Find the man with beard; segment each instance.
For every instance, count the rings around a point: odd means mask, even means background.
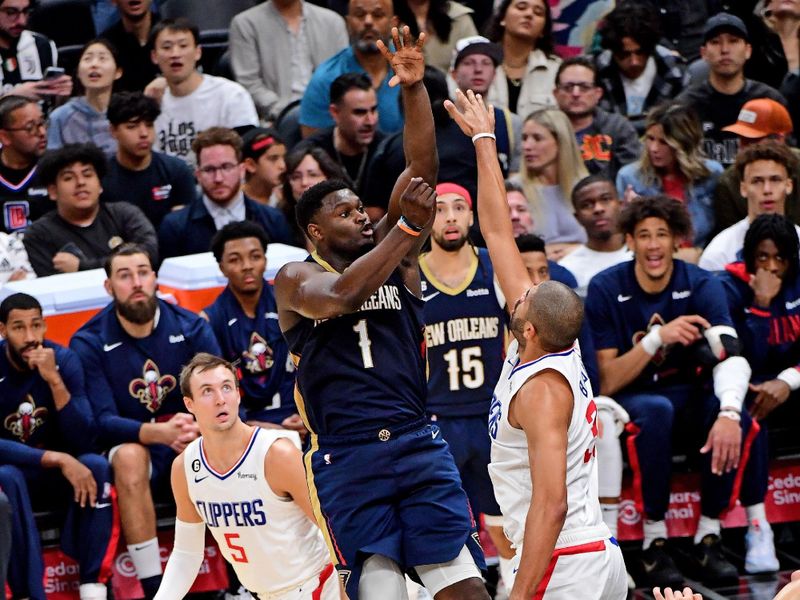
[[[569,118],[585,165],[590,174],[601,174],[613,180],[621,167],[637,159],[642,151],[636,130],[628,120],[620,114],[607,112],[597,106],[604,92],[596,83],[597,69],[593,61],[587,57],[579,56],[565,59],[559,67],[556,76],[554,96],[559,107]]]
[[[377,125],[379,116],[377,98],[369,77],[363,73],[346,73],[334,79],[330,89],[330,113],[334,120],[335,126],[319,132],[307,138],[307,142],[323,149],[338,163],[354,184],[353,191],[363,197],[365,176],[371,169],[372,159],[378,146],[384,137],[377,129]]]
[[[438,426],[449,446],[474,512],[483,514],[488,531],[500,555],[501,574],[510,579],[510,562],[514,555],[502,530],[502,515],[495,499],[488,471],[490,447],[486,418],[494,382],[498,379],[502,367],[506,328],[505,299],[495,285],[493,269],[486,250],[473,247],[468,241],[468,232],[473,223],[472,200],[468,191],[456,183],[441,183],[436,186],[436,215],[431,232],[431,250],[419,257],[422,297],[425,302],[426,343],[429,369],[427,411],[429,419]]]
[[[0,305],[0,394],[0,487],[8,497],[15,514],[10,527],[13,549],[8,580],[14,598],[46,599],[43,583],[44,568],[39,534],[32,511],[53,510],[66,514],[61,537],[61,548],[80,563],[80,600],[105,600],[108,574],[104,567],[117,550],[113,543],[113,512],[110,486],[111,472],[107,459],[92,452],[97,433],[84,387],[84,374],[78,356],[71,350],[45,340],[46,325],[39,302],[27,294],[18,293],[7,296]]]
[[[144,245],[152,256],[157,256],[157,242],[154,228],[140,209],[125,202],[100,204],[99,199],[102,189],[100,181],[106,170],[105,156],[93,143],[68,145],[46,153],[39,164],[38,173],[41,183],[46,186],[50,198],[56,202],[56,208],[28,227],[23,241],[32,265],[38,276],[100,268],[111,251],[124,242]]]
[[[300,120],[303,136],[307,137],[319,129],[334,126],[334,121],[329,112],[331,83],[341,74],[349,72],[367,73],[377,94],[379,120],[379,129],[386,134],[397,132],[402,128],[403,118],[400,109],[399,88],[388,85],[391,75],[388,63],[378,50],[377,41],[388,43],[391,28],[399,23],[394,15],[392,0],[350,0],[346,20],[351,44],[321,64],[312,75],[300,105]]]
[[[195,172],[202,194],[185,207],[166,216],[159,227],[159,247],[163,258],[207,252],[212,238],[217,231],[230,222],[249,220],[261,225],[272,242],[291,243],[292,238],[287,221],[280,210],[258,203],[243,194],[242,185],[245,169],[242,159],[242,139],[232,130],[220,127],[212,127],[200,133],[191,144],[197,159],[197,168]]]
[[[288,354],[288,348],[279,328],[273,287],[263,279],[268,264],[266,254],[268,239],[262,227],[249,221],[230,223],[217,232],[211,242],[211,249],[228,284],[214,303],[203,311],[211,326],[226,358],[237,368],[246,422],[251,425],[292,429],[305,432],[294,401],[295,367]]]
[[[198,434],[197,426],[185,410],[177,383],[181,368],[198,352],[220,353],[219,346],[208,324],[194,313],[156,298],[156,275],[147,249],[134,244],[123,244],[115,249],[105,263],[107,278],[104,286],[114,300],[74,334],[70,344],[81,359],[86,377],[88,394],[99,430],[100,444],[108,453],[119,501],[120,519],[128,550],[147,599],[153,597],[161,580],[161,563],[157,538],[153,493],[168,491],[170,463]]]
[[[152,44],[149,39],[151,29],[158,19],[157,15],[151,11],[152,0],[113,0],[120,13],[120,20],[102,33],[101,37],[111,42],[118,52],[117,66],[122,69],[122,75],[114,84],[115,91],[142,91],[158,74],[158,69],[151,59]]]

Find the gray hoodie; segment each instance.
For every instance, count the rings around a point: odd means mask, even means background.
[[[50,115],[47,136],[47,149],[54,149],[59,148],[66,144],[91,142],[95,144],[109,157],[113,156],[116,152],[117,144],[110,134],[109,123],[105,113],[101,113],[91,106],[84,97],[75,97],[62,106],[55,109]]]

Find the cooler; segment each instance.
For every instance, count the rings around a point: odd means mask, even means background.
[[[13,293],[26,293],[36,298],[41,303],[47,326],[46,338],[63,345],[67,345],[73,333],[110,302],[111,298],[104,288],[105,274],[103,268],[72,273],[59,274],[41,278],[9,282],[0,289],[0,301]]]
[[[174,296],[180,306],[196,312],[200,311],[214,302],[227,283],[226,279],[222,274],[212,252],[165,259],[160,268],[158,280],[160,292]],[[266,279],[272,281],[280,268],[288,262],[305,260],[308,254],[304,249],[277,243],[268,244]]]

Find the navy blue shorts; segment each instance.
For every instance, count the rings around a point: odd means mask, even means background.
[[[358,581],[364,560],[374,553],[393,559],[405,571],[417,565],[442,563],[455,559],[466,543],[479,569],[486,569],[478,538],[476,525],[453,458],[438,427],[420,420],[401,427],[384,429],[359,439],[327,436],[313,437],[305,460],[312,505],[349,598],[358,598]]]
[[[460,474],[463,487],[475,512],[491,516],[500,516],[501,512],[494,495],[492,483],[488,471],[491,443],[488,431],[488,422],[486,416],[458,417],[445,417],[437,415],[431,418],[440,429],[444,438],[448,445]]]

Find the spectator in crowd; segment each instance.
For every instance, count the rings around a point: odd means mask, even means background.
[[[196,175],[202,193],[185,207],[166,216],[159,227],[159,246],[163,258],[208,252],[213,234],[231,221],[255,221],[264,228],[271,241],[291,244],[291,236],[287,221],[278,209],[263,205],[245,196],[241,188],[244,169],[242,162],[242,140],[236,132],[226,128],[212,127],[200,133],[191,144],[197,159]]]
[[[246,133],[243,137],[243,153],[245,172],[245,180],[242,187],[244,194],[259,203],[275,207],[280,207],[282,200],[282,184],[286,170],[286,146],[273,129],[255,128]]]
[[[536,231],[542,235],[548,245],[548,257],[557,261],[578,245],[586,242],[586,234],[575,219],[569,200],[574,185],[588,174],[581,157],[569,119],[563,112],[554,108],[537,110],[523,122],[522,149],[524,163],[519,176],[531,209]]]
[[[766,444],[766,424],[788,414],[780,408],[800,386],[800,375],[797,369],[797,331],[785,325],[799,318],[800,308],[795,301],[800,293],[798,269],[800,245],[795,227],[786,217],[776,214],[765,214],[756,218],[749,227],[744,240],[743,261],[727,265],[726,270],[721,276],[734,324],[742,343],[743,352],[752,368],[751,393],[748,404],[751,414],[760,421],[761,431],[753,443],[742,490],[741,503],[746,507],[748,530],[745,538],[747,547],[745,570],[749,573],[772,572],[779,570],[771,528],[765,513],[764,499],[768,485],[768,454]],[[777,408],[777,414],[769,418]],[[783,335],[774,335],[779,330]]]
[[[72,91],[72,78],[62,72],[47,77],[48,68],[57,66],[58,55],[55,43],[43,35],[26,29],[29,16],[33,8],[33,0],[0,0],[0,91],[4,94],[13,93],[38,99],[49,96],[69,97]]]
[[[535,231],[534,223],[522,185],[516,181],[508,179],[504,181],[506,193],[506,197],[509,209],[512,226],[512,231],[515,238],[519,237],[526,234],[531,234]]]
[[[0,98],[0,182],[0,202],[2,206],[3,219],[0,228],[7,233],[22,231],[31,223],[53,208],[48,196],[46,188],[40,184],[37,169],[38,162],[46,150],[46,122],[38,102],[25,96],[9,95]]]
[[[376,92],[379,110],[379,129],[385,133],[394,133],[402,128],[403,120],[400,110],[399,88],[388,86],[392,76],[388,63],[378,50],[377,41],[381,40],[389,45],[391,28],[397,25],[397,19],[393,11],[392,0],[350,0],[346,20],[350,41],[350,45],[337,53],[320,65],[313,74],[300,104],[300,122],[304,138],[321,129],[333,126],[334,122],[329,110],[331,84],[339,75],[349,72],[367,73]]]
[[[576,218],[587,234],[587,243],[579,247],[559,261],[559,265],[569,270],[576,278],[578,285],[576,291],[582,298],[586,297],[590,280],[601,271],[632,258],[632,253],[625,243],[624,235],[617,229],[621,204],[613,181],[596,173],[580,180],[573,189],[571,196]]]
[[[113,85],[123,72],[118,66],[117,50],[107,41],[102,39],[96,39],[87,43],[81,52],[77,70],[77,77],[84,91],[84,95],[70,99],[67,103],[57,108],[50,114],[47,135],[47,145],[49,149],[57,149],[67,144],[85,143],[90,142],[95,144],[110,158],[116,151],[116,142],[110,132],[106,112],[111,98]]]
[[[737,570],[721,553],[719,515],[729,504],[743,436],[750,427],[750,415],[741,409],[748,387],[750,371],[747,361],[736,352],[735,335],[721,284],[712,274],[672,257],[677,241],[691,235],[691,220],[682,203],[663,195],[644,197],[628,203],[620,217],[620,227],[635,258],[601,272],[591,280],[586,301],[586,319],[591,327],[600,373],[600,394],[612,396],[626,410],[637,429],[631,446],[644,502],[644,551],[630,566],[638,585],[676,585],[684,578],[665,548],[667,533],[665,517],[669,499],[673,427],[681,427],[691,450],[700,449],[702,466],[701,514],[693,546],[686,555],[687,575],[704,582],[724,583],[738,580]],[[707,341],[711,348],[725,347],[703,360],[697,343]],[[708,372],[713,366],[713,393]]]
[[[163,76],[152,83],[145,92],[151,95],[158,96],[161,89],[161,113],[155,122],[158,149],[166,154],[177,156],[194,167],[194,156],[191,151],[191,143],[199,133],[211,127],[225,127],[239,130],[243,133],[248,128],[258,125],[258,117],[251,97],[241,85],[224,78],[201,73],[196,69],[201,53],[198,28],[185,18],[160,20],[151,30],[152,55]]]
[[[186,163],[178,158],[154,151],[155,130],[154,123],[160,111],[157,101],[139,92],[123,92],[112,96],[107,113],[112,137],[117,141],[116,155],[110,159],[107,172],[102,181],[103,191],[101,197],[102,202],[129,202],[141,209],[153,225],[157,229],[165,216],[175,209],[191,202],[196,194],[194,175]]]
[[[45,599],[43,556],[33,510],[67,510],[60,541],[61,548],[78,562],[80,569],[80,600],[105,600],[107,580],[110,574],[106,568],[116,550],[113,542],[113,512],[110,486],[111,472],[107,459],[92,452],[97,433],[84,386],[84,374],[78,356],[72,351],[45,339],[46,325],[39,302],[31,295],[17,293],[6,297],[0,305],[0,407],[4,425],[0,432],[0,486],[8,496],[14,511],[11,528],[14,554],[10,564],[9,583],[14,598]]]
[[[732,2],[719,2],[715,0],[678,0],[667,2],[659,0],[644,0],[647,4],[651,5],[656,11],[659,24],[659,31],[663,40],[689,63],[699,58],[701,45],[703,40],[703,30],[705,22],[723,6],[732,6]],[[746,4],[739,9],[743,11],[749,10]],[[737,10],[741,7],[733,5]]]
[[[525,119],[535,110],[542,107],[556,105],[552,92],[560,59],[555,55],[552,34],[552,16],[550,4],[547,0],[503,0],[496,9],[487,36],[491,41],[501,45],[503,62],[497,69],[497,73],[489,92],[488,100],[496,106],[505,107]]]
[[[158,16],[152,9],[152,0],[114,0],[119,12],[120,20],[101,33],[101,37],[109,41],[118,50],[118,65],[123,72],[117,81],[114,88],[118,91],[142,91],[158,74],[158,69],[151,59],[152,45],[150,39],[151,29],[158,20]]]
[[[739,152],[749,146],[769,139],[784,143],[788,142],[787,138],[793,129],[789,113],[783,105],[768,98],[758,98],[744,103],[736,123],[723,128],[723,131],[734,133],[739,139]],[[727,168],[719,178],[715,192],[714,204],[716,228],[721,230],[734,224],[747,216],[747,203],[740,193],[741,181],[735,165]],[[800,172],[796,171],[789,174],[794,185],[786,203],[786,215],[796,223],[800,223]],[[799,160],[800,150],[789,148]],[[800,169],[800,159],[796,164]]]
[[[158,245],[154,228],[140,209],[126,202],[100,204],[99,197],[102,190],[100,180],[105,174],[106,165],[103,153],[93,144],[73,144],[47,153],[41,161],[39,172],[42,183],[47,186],[49,197],[56,202],[56,208],[32,224],[27,230],[23,241],[33,267],[38,276],[100,268],[113,249],[125,242],[142,244],[153,257],[157,256]]]
[[[765,0],[757,5],[759,18],[755,25],[756,30],[753,34],[761,34],[758,39],[754,36],[753,45],[759,48],[748,63],[746,70],[749,77],[755,78],[775,88],[780,88],[789,74],[793,73],[797,75],[800,71],[800,9],[793,0],[784,2]]]
[[[352,190],[359,196],[363,195],[366,176],[370,170],[376,150],[384,136],[377,129],[379,117],[378,101],[370,79],[365,73],[345,73],[336,78],[332,83],[330,89],[330,110],[335,126],[321,130],[306,138],[307,143],[320,147],[337,162],[353,184]]]
[[[619,4],[605,19],[601,32],[601,42],[604,49],[596,58],[598,84],[604,89],[599,106],[606,111],[619,113],[627,117],[641,135],[644,131],[645,118],[651,108],[667,100],[671,100],[682,91],[685,65],[679,54],[659,44],[660,34],[658,20],[653,8],[643,3],[628,1]]]
[[[586,57],[580,56],[566,59],[558,68],[554,93],[558,107],[569,117],[585,165],[590,174],[598,174],[613,179],[621,167],[636,160],[642,151],[636,130],[626,118],[616,113],[609,113],[597,106],[603,95],[603,89],[596,84],[596,68],[592,60]]]
[[[269,241],[263,229],[256,223],[244,221],[230,223],[218,231],[212,240],[211,248],[222,272],[229,282],[215,302],[203,311],[222,349],[222,356],[231,362],[239,371],[239,382],[246,423],[271,428],[286,428],[305,433],[305,428],[296,408],[294,397],[295,367],[279,327],[273,286],[264,279],[267,263],[266,251]]]
[[[418,38],[420,32],[425,32],[427,37],[423,50],[426,63],[446,73],[450,68],[454,51],[458,40],[479,35],[472,17],[474,11],[463,4],[452,0],[393,0],[394,12],[401,24],[408,25],[414,39]]]
[[[703,133],[697,115],[690,108],[677,104],[664,103],[652,109],[646,120],[644,142],[645,150],[639,160],[622,168],[617,176],[617,192],[628,201],[637,196],[665,194],[685,204],[692,221],[693,239],[682,242],[684,246],[704,247],[714,230],[713,196],[718,177],[725,170],[719,163],[704,157],[702,149]]]
[[[30,263],[27,252],[24,246],[21,233],[9,233],[0,232],[0,287],[6,283],[26,279],[31,279],[37,277]]]
[[[735,167],[740,180],[740,194],[745,198],[747,205],[747,216],[741,220],[725,229],[712,239],[700,257],[699,266],[707,270],[716,271],[724,269],[726,265],[742,259],[741,253],[746,232],[755,218],[762,214],[786,215],[786,202],[794,190],[794,184],[791,174],[798,171],[798,160],[793,152],[782,143],[770,141],[749,146],[739,153]]]
[[[302,142],[288,154],[286,160],[286,170],[282,190],[282,199],[279,207],[291,227],[293,243],[300,247],[306,247],[308,242],[304,233],[300,230],[295,217],[295,207],[301,195],[315,184],[328,179],[347,179],[346,175],[335,161],[322,149]],[[376,215],[371,207],[367,206],[367,211],[372,221],[376,223],[384,211]]]
[[[344,19],[330,10],[303,0],[270,0],[240,13],[233,18],[230,28],[230,42],[231,62],[236,78],[249,92],[261,117],[268,120],[275,119],[286,106],[301,99],[315,69],[334,54],[349,45]]]
[[[185,412],[177,382],[182,367],[199,351],[219,355],[219,346],[208,324],[195,313],[156,298],[156,276],[147,248],[133,244],[123,244],[115,249],[104,264],[107,276],[105,287],[114,300],[73,335],[69,346],[80,356],[87,382],[87,391],[99,430],[101,446],[108,451],[118,498],[120,521],[129,553],[146,598],[152,598],[159,586],[162,573],[152,492],[168,491],[171,461],[199,434],[191,415]]]
[[[525,233],[515,237],[516,244],[531,280],[534,285],[550,279],[564,284],[573,289],[577,288],[577,281],[572,273],[554,261],[548,260],[545,251],[544,239],[532,233]]]
[[[780,93],[763,83],[745,78],[744,67],[752,52],[748,39],[748,31],[743,21],[734,15],[719,13],[707,21],[704,32],[704,43],[701,49],[701,55],[710,68],[707,80],[688,88],[676,98],[680,103],[691,106],[696,110],[702,122],[705,152],[708,157],[726,166],[734,163],[738,149],[738,140],[734,133],[723,131],[723,127],[735,123],[743,105],[749,100],[757,98],[770,98],[785,105],[786,101]]]

